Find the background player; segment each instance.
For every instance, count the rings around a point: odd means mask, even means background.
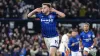
[[[59,43],[59,39],[58,34],[56,28],[56,21],[57,17],[64,18],[65,16],[65,14],[53,8],[52,8],[50,3],[43,3],[42,6],[42,8],[37,8],[28,14],[28,17],[36,17],[40,18],[41,22],[41,27],[42,35],[44,38],[46,44],[49,51],[50,56],[55,56],[56,52],[57,52],[57,48]]]
[[[70,30],[66,34],[63,35],[61,40],[60,46],[58,51],[60,52],[60,55],[65,56],[65,55],[68,56],[69,54],[68,53],[69,52],[68,43],[69,42],[69,38],[71,37],[71,33],[73,32]],[[68,52],[67,52],[68,51]],[[67,53],[66,52],[67,52]]]
[[[89,30],[89,23],[85,23],[83,27],[83,30],[80,35],[81,39],[81,48],[84,48],[84,55],[88,55],[89,51],[94,48],[95,45],[96,47],[96,39],[94,34],[93,31]]]
[[[72,38],[71,36],[69,40],[68,47],[69,47],[71,52],[71,56],[80,56],[78,55],[79,53],[79,39],[78,35],[77,37],[78,33],[76,30],[72,30]]]

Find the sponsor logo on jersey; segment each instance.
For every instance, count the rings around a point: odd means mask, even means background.
[[[53,22],[53,19],[41,19],[41,22]]]

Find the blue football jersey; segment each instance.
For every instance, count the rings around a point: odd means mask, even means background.
[[[70,49],[70,50],[75,52],[79,51],[79,36],[78,35],[75,37],[70,37],[69,41],[68,46]],[[76,44],[74,46],[70,46],[74,43]]]
[[[81,32],[80,37],[80,38],[82,41],[83,46],[86,47],[91,47],[94,41],[93,40],[95,37],[94,33],[92,31],[84,32],[85,31]]]
[[[54,12],[52,12],[48,15],[46,15],[41,12],[41,13],[36,14],[36,17],[40,18],[41,24],[41,28],[42,36],[45,37],[49,37],[47,38],[58,36],[57,27],[56,29],[57,20],[56,22],[57,16],[58,15]]]

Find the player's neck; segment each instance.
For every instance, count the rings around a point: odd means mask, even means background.
[[[83,31],[87,33],[89,31],[90,30],[85,30]]]
[[[51,13],[49,12],[48,12],[44,15],[49,15]]]

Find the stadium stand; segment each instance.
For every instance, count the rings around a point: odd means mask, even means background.
[[[66,14],[66,18],[64,19],[72,18],[70,19],[74,19],[79,18],[84,20],[86,17],[86,19],[89,18],[93,19],[97,20],[95,19],[100,19],[100,12],[99,14],[100,10],[99,6],[100,4],[100,0],[0,0],[0,20],[2,19],[6,20],[4,19],[12,19],[14,20],[12,21],[17,21],[13,19],[15,19],[27,19],[27,14],[34,9],[38,7],[41,7],[41,4],[45,2],[51,2],[53,7],[58,10],[64,12]],[[29,34],[27,27],[25,26],[26,24],[22,23],[25,25],[21,26],[23,25],[17,25],[17,24],[13,26],[15,28],[11,28],[10,24],[9,26],[9,21],[4,21],[4,22],[3,24],[1,20],[0,23],[1,21],[0,26],[0,56],[22,56],[20,55],[27,56],[47,56],[48,54],[46,46],[42,37],[41,38],[41,33],[39,32],[38,34],[37,32],[33,34]],[[97,50],[97,56],[100,56],[100,25],[97,27],[91,27],[91,28],[95,33],[96,36],[98,40],[97,48],[98,52]],[[61,22],[61,24],[57,26],[60,38],[60,41],[62,36],[65,32],[66,28]],[[81,29],[78,25],[77,29],[80,31],[81,31]],[[37,30],[39,30],[38,28],[40,27],[37,27]],[[92,21],[91,19],[90,21]],[[24,22],[26,22],[25,20]],[[74,24],[73,22],[72,24]]]

